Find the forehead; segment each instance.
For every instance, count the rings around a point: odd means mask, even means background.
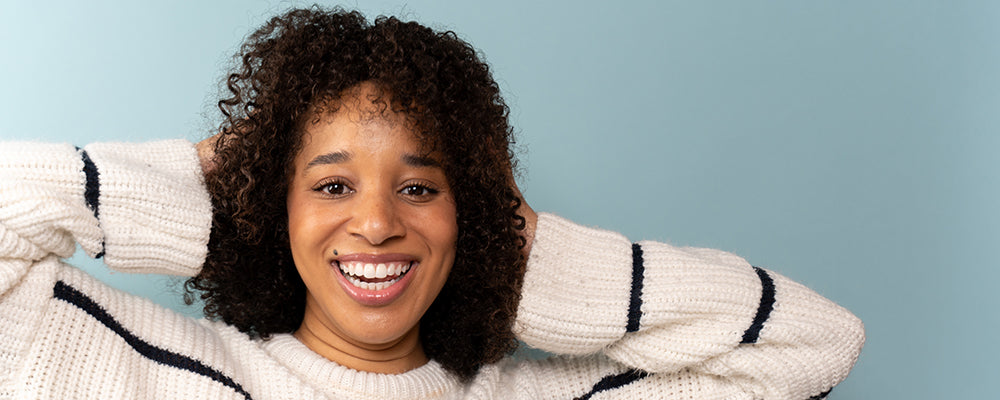
[[[300,126],[301,142],[295,158],[293,170],[304,171],[317,163],[317,157],[326,161],[333,153],[344,154],[335,158],[341,160],[371,158],[406,160],[408,165],[442,166],[445,158],[415,132],[413,120],[404,113],[393,109],[392,99],[371,85],[360,85],[345,92],[340,98],[314,107],[309,116]],[[420,160],[419,164],[411,160]]]
[[[393,110],[391,95],[369,82],[364,82],[342,92],[339,97],[323,101],[313,106],[299,128],[303,136],[303,147],[307,147],[311,141],[332,135],[336,138],[346,139],[353,136],[361,136],[375,139],[398,135],[408,136],[417,139],[407,115]]]
[[[366,148],[372,151],[384,149],[403,147],[412,152],[419,151],[420,145],[418,138],[401,117],[387,112],[380,116],[376,116],[366,112],[358,112],[354,109],[342,107],[335,112],[328,113],[312,118],[302,127],[302,144],[300,152],[305,153],[321,151],[328,147],[355,148]]]

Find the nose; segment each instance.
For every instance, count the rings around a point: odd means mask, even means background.
[[[352,211],[353,215],[347,230],[351,235],[362,239],[373,245],[380,245],[394,238],[401,237],[405,234],[405,227],[396,208],[395,199],[385,195],[373,195],[369,196],[361,196],[357,199]]]

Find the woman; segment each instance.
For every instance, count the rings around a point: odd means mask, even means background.
[[[242,66],[227,81],[232,96],[219,102],[226,119],[220,134],[196,145],[180,141],[139,144],[96,144],[79,149],[64,145],[14,143],[0,147],[0,319],[0,398],[426,398],[746,398],[789,399],[822,398],[847,375],[864,342],[861,324],[853,315],[803,287],[727,253],[647,242],[631,243],[619,234],[579,226],[551,214],[536,215],[522,200],[513,182],[507,109],[487,69],[470,46],[452,35],[385,17],[370,23],[356,13],[314,9],[291,11],[254,32],[242,49]],[[188,289],[204,298],[209,320],[193,321],[106,287],[62,261],[78,245],[116,270],[189,275]],[[533,362],[507,358],[517,340],[561,356]]]

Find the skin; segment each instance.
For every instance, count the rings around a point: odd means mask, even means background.
[[[455,202],[441,164],[441,155],[424,151],[406,124],[404,116],[388,111],[380,111],[371,101],[376,90],[373,84],[364,83],[345,93],[336,112],[308,119],[304,126],[302,147],[294,159],[287,199],[291,249],[296,267],[307,288],[305,316],[294,336],[315,352],[336,363],[356,370],[395,374],[418,368],[428,362],[419,339],[419,320],[443,287],[454,261],[457,232]],[[386,303],[366,304],[351,296],[337,264],[346,257],[376,257],[387,254],[413,260],[416,264],[407,274],[405,288]],[[216,135],[197,144],[201,166],[207,174],[213,167],[212,158]],[[523,202],[520,212],[527,222],[525,253],[529,251],[537,219],[534,211]]]

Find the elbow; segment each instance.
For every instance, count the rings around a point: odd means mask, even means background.
[[[845,310],[848,315],[845,319],[840,332],[840,343],[832,355],[836,359],[840,359],[842,363],[841,367],[845,370],[845,374],[840,380],[846,379],[846,372],[850,371],[856,363],[860,355],[866,340],[866,336],[864,324],[862,320],[856,316]]]
[[[817,329],[812,336],[812,340],[803,340],[799,355],[806,355],[797,383],[805,387],[811,387],[813,393],[809,393],[807,398],[822,398],[834,388],[846,379],[858,360],[866,339],[864,324],[862,320],[845,309],[838,307],[840,311],[821,324],[812,328]]]

